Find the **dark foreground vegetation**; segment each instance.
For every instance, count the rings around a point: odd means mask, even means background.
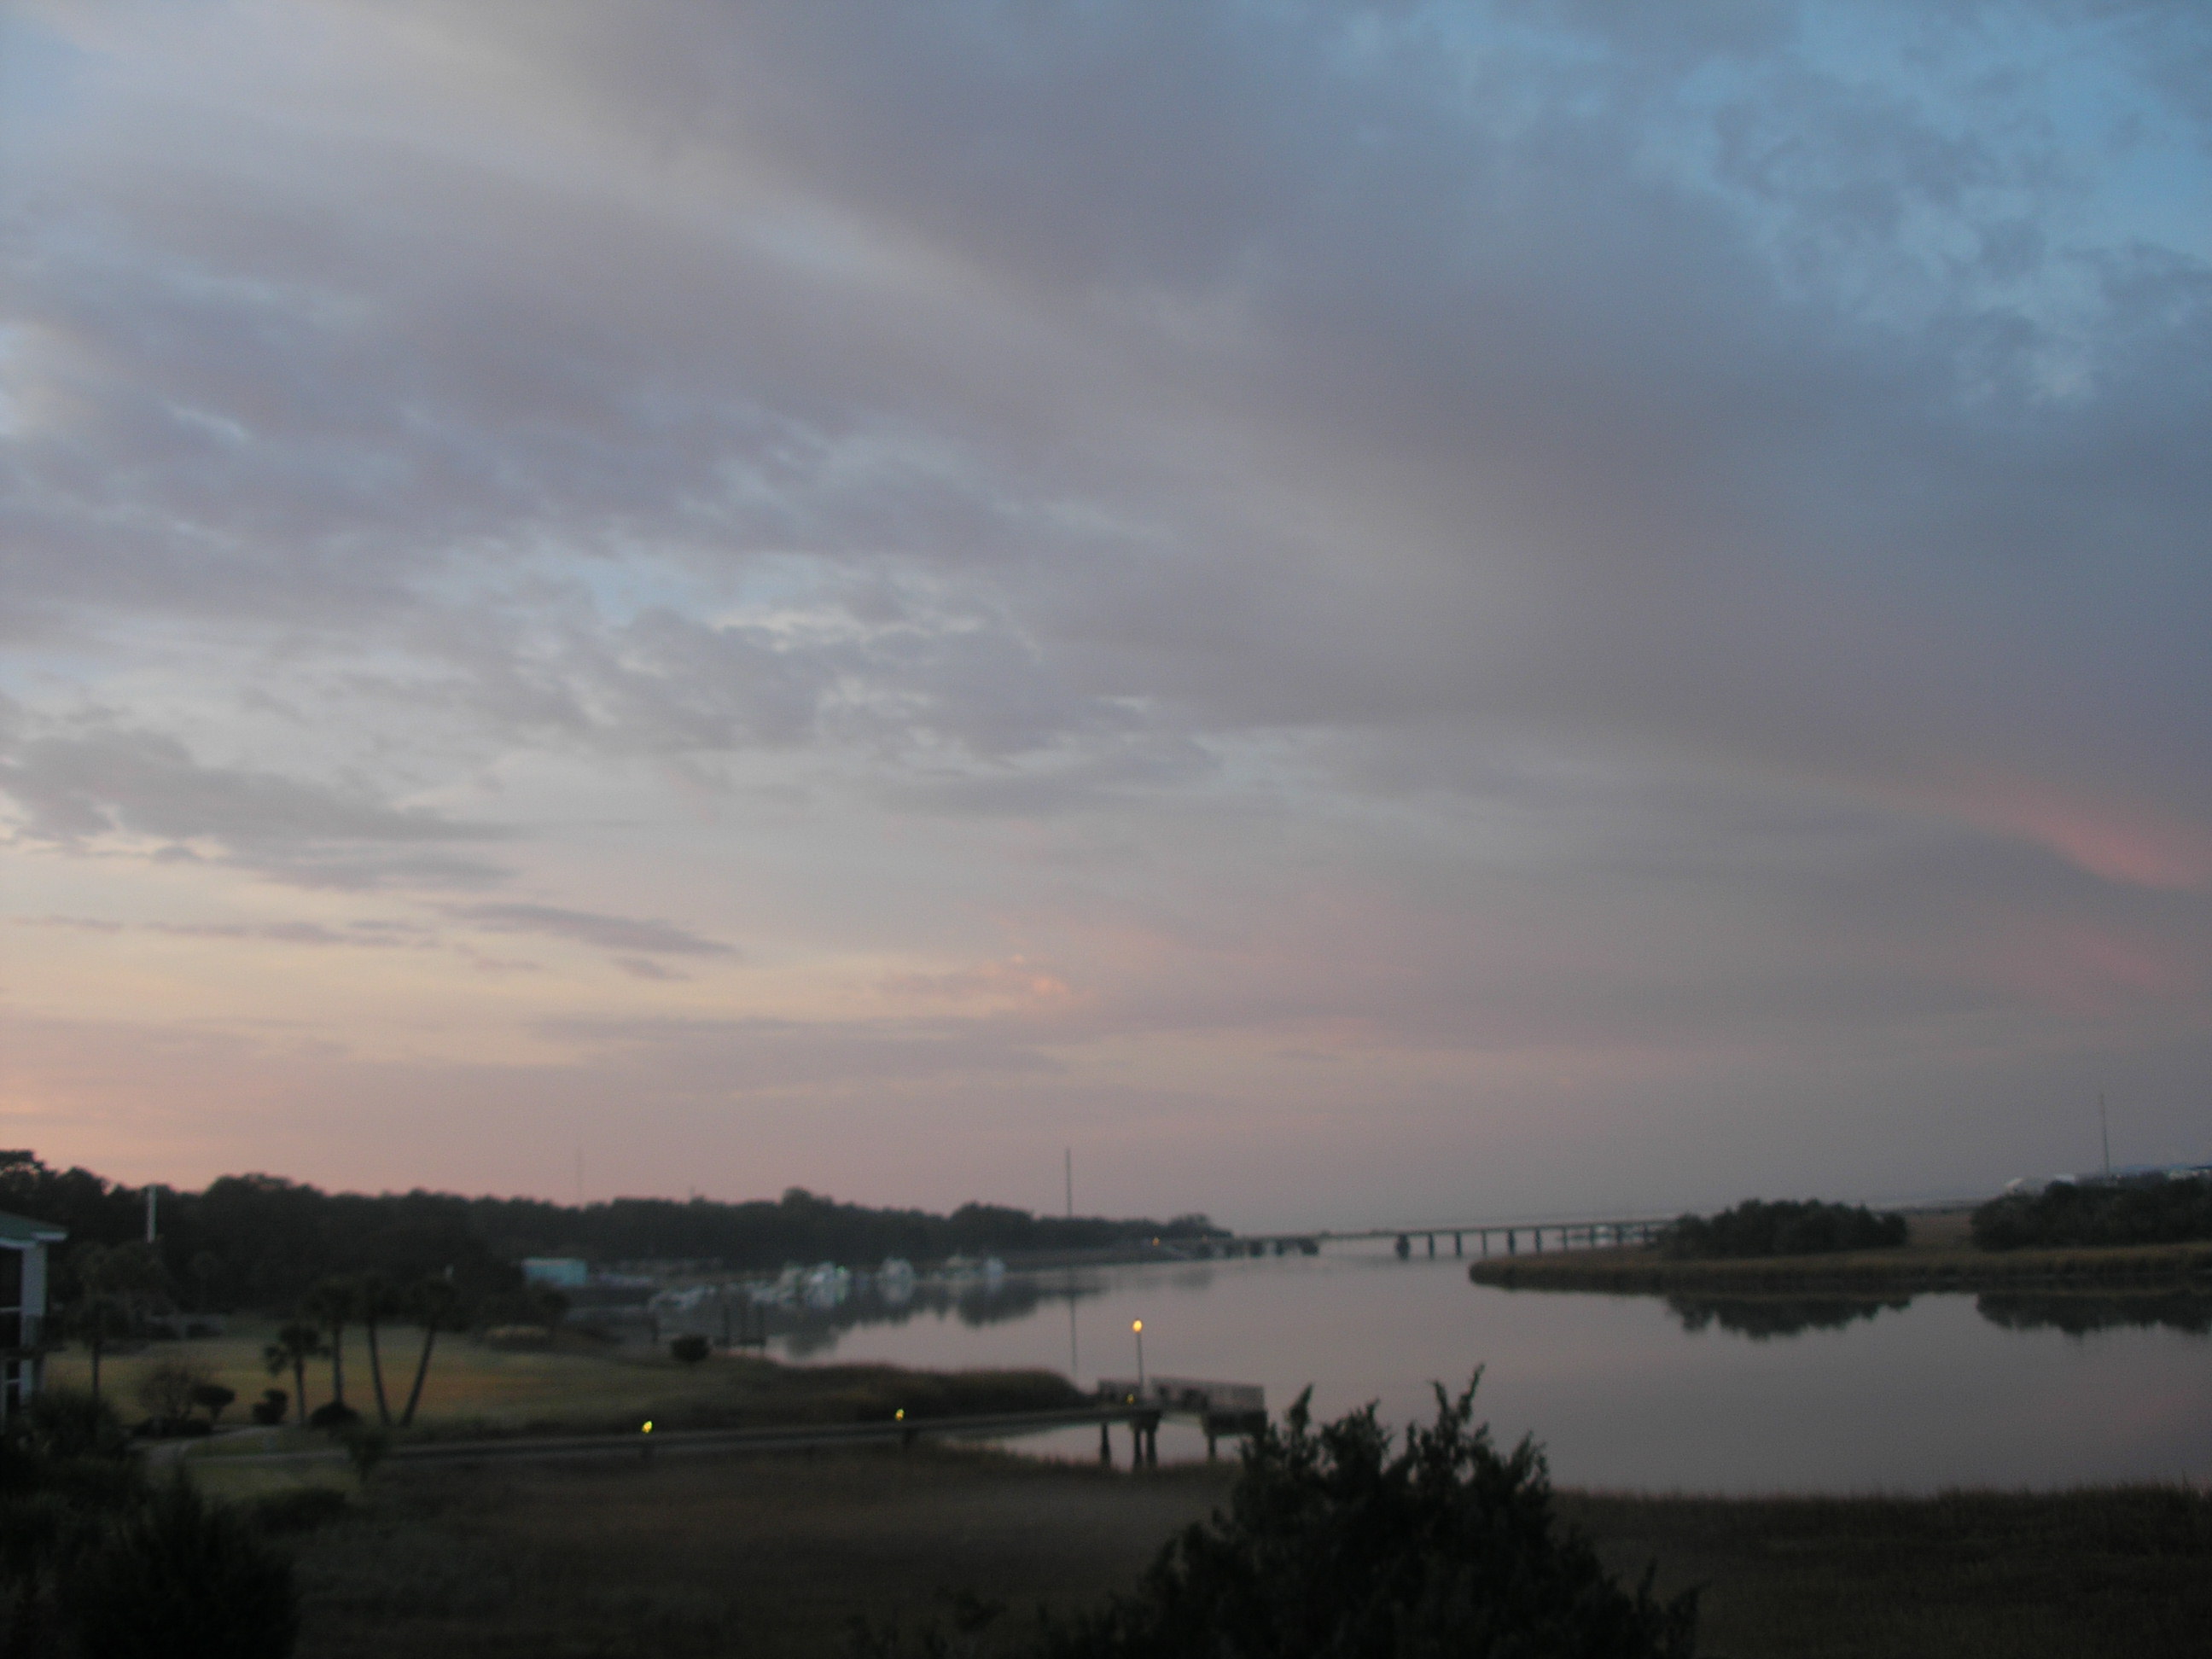
[[[1872,1213],[1864,1206],[1814,1200],[1769,1202],[1752,1199],[1709,1218],[1686,1214],[1663,1231],[1658,1248],[1669,1259],[1688,1260],[1808,1255],[1892,1248],[1905,1244],[1909,1231],[1905,1217],[1897,1212]]]
[[[343,1659],[430,1652],[452,1659],[568,1653],[611,1659],[908,1654],[1046,1655],[1632,1654],[1690,1652],[1687,1591],[1697,1590],[1697,1650],[1710,1656],[2005,1656],[2007,1659],[2155,1659],[2200,1653],[2212,1620],[2212,1495],[2180,1487],[1847,1500],[1652,1498],[1551,1492],[1533,1452],[1498,1453],[1456,1403],[1434,1427],[1394,1446],[1364,1417],[1280,1430],[1245,1463],[1109,1470],[927,1445],[830,1455],[449,1467],[259,1468],[246,1458],[194,1460],[192,1486],[139,1473],[111,1415],[51,1394],[0,1446],[0,1653],[49,1659],[130,1656]]]
[[[2171,1244],[2212,1240],[2212,1177],[2120,1184],[2056,1183],[2033,1195],[2007,1195],[1976,1208],[1972,1218],[1972,1238],[1978,1248],[1990,1251]]]
[[[303,1659],[373,1659],[421,1652],[451,1659],[566,1653],[633,1659],[847,1655],[937,1626],[951,1651],[1005,1656],[1036,1651],[1040,1605],[1068,1628],[1103,1620],[1111,1597],[1136,1589],[1166,1539],[1236,1503],[1230,1465],[1107,1471],[926,1446],[822,1456],[461,1469],[387,1468],[329,1525],[298,1539]],[[2212,1496],[2176,1488],[2121,1488],[2050,1494],[1954,1494],[1929,1498],[1738,1499],[1553,1493],[1553,1515],[1588,1535],[1604,1570],[1633,1587],[1656,1559],[1657,1601],[1699,1587],[1698,1651],[1719,1659],[1923,1659],[1931,1655],[2009,1659],[2197,1659],[2212,1620]],[[1279,1659],[1316,1651],[1288,1644]]]
[[[298,1501],[250,1512],[210,1502],[183,1476],[150,1481],[130,1452],[113,1413],[86,1396],[52,1391],[36,1397],[0,1434],[0,1652],[13,1659],[283,1659],[293,1651],[300,1616],[291,1563],[268,1536]],[[310,1498],[307,1507],[327,1514],[331,1504]]]
[[[1559,1511],[1597,1539],[1601,1557],[1618,1572],[1659,1561],[1658,1589],[1701,1583],[1701,1650],[1733,1659],[1775,1655],[1809,1659],[2172,1659],[2203,1655],[2212,1621],[2212,1492],[2147,1486],[2045,1493],[1951,1492],[1931,1498],[1734,1498],[1561,1494]]]
[[[1590,1659],[1686,1659],[1695,1651],[1697,1591],[1658,1601],[1647,1580],[1632,1593],[1613,1582],[1585,1536],[1557,1521],[1544,1462],[1528,1442],[1504,1455],[1473,1421],[1474,1385],[1453,1401],[1439,1389],[1435,1425],[1409,1428],[1400,1445],[1376,1422],[1371,1407],[1315,1429],[1301,1397],[1280,1431],[1271,1426],[1247,1445],[1226,1508],[1170,1541],[1133,1593],[1115,1595],[1101,1609],[1058,1620],[1046,1613],[1016,1650],[1040,1659],[1215,1659],[1223,1655],[1281,1656],[1285,1659],[1507,1659],[1507,1656],[1560,1654]],[[941,1631],[906,1644],[895,1631],[862,1628],[854,1646],[871,1659],[943,1654],[950,1644]],[[973,1629],[983,1607],[971,1601],[965,1622]]]

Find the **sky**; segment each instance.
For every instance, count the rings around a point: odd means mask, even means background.
[[[0,23],[0,1140],[135,1182],[263,1170],[340,1188],[744,1199],[798,1186],[866,1203],[1060,1207],[1070,1156],[1079,1210],[1286,1227],[1673,1210],[1760,1197],[1959,1194],[2098,1163],[2100,1094],[2118,1162],[2212,1158],[2212,17],[2196,0],[1614,4],[579,0],[13,0]]]

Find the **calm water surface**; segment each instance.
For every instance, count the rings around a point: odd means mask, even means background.
[[[1534,1435],[1561,1485],[1696,1492],[1925,1492],[1947,1486],[2045,1487],[2094,1482],[2212,1478],[2212,1304],[2167,1302],[2162,1324],[2069,1331],[2045,1322],[2090,1304],[2000,1304],[1986,1316],[1972,1295],[1918,1295],[1908,1304],[1723,1304],[1674,1309],[1661,1297],[1506,1291],[1471,1284],[1452,1260],[1401,1261],[1386,1253],[1118,1268],[1010,1278],[991,1295],[972,1286],[957,1304],[872,1323],[857,1306],[813,1328],[777,1334],[771,1351],[797,1360],[878,1359],[924,1368],[1037,1366],[1064,1371],[1083,1383],[1135,1372],[1132,1320],[1143,1319],[1146,1372],[1262,1383],[1277,1413],[1308,1385],[1321,1417],[1373,1401],[1393,1424],[1432,1413],[1431,1381],[1456,1387],[1483,1368],[1478,1411],[1504,1443]],[[1053,1455],[1096,1456],[1095,1431],[1023,1442]],[[1164,1424],[1162,1457],[1204,1455],[1198,1431]]]

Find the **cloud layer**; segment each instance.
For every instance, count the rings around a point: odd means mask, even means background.
[[[1195,1192],[1131,1153],[1123,1207],[1263,1214],[1729,1200],[1715,1184],[1924,1190],[2077,1163],[2085,1079],[2133,1101],[2146,1157],[2202,1153],[2185,1078],[2212,1036],[2212,669],[2201,620],[2212,611],[2212,268],[2204,221],[2212,27],[2185,4],[1709,8],[1663,21],[1588,5],[941,7],[237,4],[27,8],[8,22],[0,417],[10,913],[112,927],[13,929],[26,1135],[117,1167],[153,1078],[70,1063],[127,987],[150,1054],[167,1031],[227,1032],[198,1060],[211,1101],[302,1032],[301,1173],[353,1181],[349,1067],[419,1066],[427,1093],[543,1100],[565,1139],[646,1110],[666,1152],[628,1178],[659,1191],[698,1184],[697,1145],[757,1146],[731,1190],[859,1183],[882,1200],[958,1201],[986,1169],[1048,1188],[1060,1145],[1176,1146]],[[454,1182],[543,1182],[490,1109],[440,1144]],[[179,1152],[213,1172],[258,1161],[246,1120]],[[422,948],[274,959],[376,927]],[[964,1077],[988,1155],[945,1143]],[[1283,1155],[1237,1172],[1259,1124]]]

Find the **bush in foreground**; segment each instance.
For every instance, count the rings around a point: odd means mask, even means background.
[[[1873,1213],[1864,1207],[1815,1200],[1767,1202],[1752,1199],[1708,1218],[1694,1215],[1684,1216],[1665,1230],[1661,1241],[1662,1253],[1679,1259],[1778,1256],[1825,1254],[1896,1247],[1905,1243],[1908,1227],[1904,1216],[1895,1212]]]
[[[235,1511],[205,1502],[179,1474],[166,1486],[149,1487],[109,1404],[57,1389],[40,1394],[0,1434],[0,1652],[13,1659],[279,1659],[290,1652],[298,1626],[290,1564]]]
[[[1983,1249],[2006,1250],[2024,1248],[2072,1248],[2181,1243],[2212,1239],[2212,1179],[2197,1178],[2127,1185],[2086,1185],[2056,1183],[2037,1194],[2002,1197],[1980,1206],[1970,1221],[1974,1242]]]
[[[298,1628],[297,1601],[290,1566],[232,1511],[207,1504],[180,1473],[135,1513],[118,1519],[63,1579],[63,1601],[85,1652],[108,1659],[283,1659],[292,1651]]]
[[[1249,1443],[1228,1510],[1170,1542],[1135,1594],[1068,1624],[1045,1622],[1026,1650],[1038,1659],[1218,1659],[1229,1655],[1281,1659],[1500,1659],[1518,1656],[1577,1655],[1577,1659],[1685,1659],[1694,1652],[1696,1592],[1662,1603],[1650,1594],[1650,1576],[1632,1594],[1607,1576],[1587,1539],[1555,1519],[1545,1460],[1528,1441],[1503,1455],[1473,1419],[1474,1383],[1454,1401],[1440,1388],[1435,1425],[1410,1428],[1398,1449],[1370,1407],[1315,1429],[1303,1395],[1279,1431],[1271,1426]],[[882,1659],[905,1651],[895,1638],[860,1631],[856,1650]],[[942,1635],[927,1634],[918,1650],[925,1656],[951,1651]]]

